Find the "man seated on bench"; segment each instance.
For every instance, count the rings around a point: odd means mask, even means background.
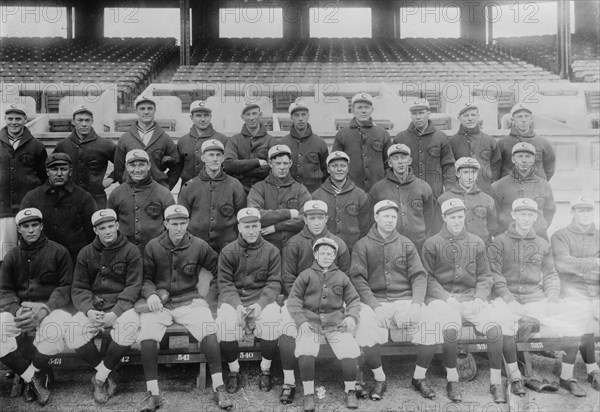
[[[35,208],[27,208],[18,212],[15,218],[20,244],[6,255],[1,267],[0,276],[0,360],[19,375],[27,384],[24,394],[27,402],[35,400],[42,406],[48,401],[50,392],[46,387],[46,377],[40,371],[46,367],[51,356],[62,352],[65,348],[64,333],[73,313],[70,296],[72,277],[72,263],[67,248],[47,238],[43,233],[42,212]],[[27,332],[35,333],[35,339],[28,339]]]
[[[598,391],[600,386],[600,371],[595,359],[594,334],[598,329],[598,324],[600,305],[599,299],[600,291],[600,231],[595,227],[594,218],[597,214],[594,209],[593,197],[579,197],[571,202],[571,211],[573,218],[570,224],[554,233],[551,240],[554,261],[561,280],[561,291],[563,298],[561,304],[561,317],[565,317],[565,322],[576,324],[582,328],[580,346],[564,347],[566,354],[563,358],[561,373],[561,379],[567,381],[573,381],[573,370],[578,350],[580,351],[588,373],[588,381],[594,389]],[[571,384],[571,391],[577,387],[579,395],[586,393],[579,385]]]
[[[360,299],[348,276],[335,265],[338,252],[338,246],[335,240],[325,237],[318,238],[312,247],[315,261],[311,266],[300,273],[293,284],[288,301],[289,312],[299,329],[296,341],[295,355],[298,360],[304,391],[303,411],[312,411],[316,410],[314,390],[315,360],[320,348],[320,337],[324,337],[330,345],[336,357],[341,360],[346,397],[346,406],[350,409],[358,409],[358,404],[355,387],[356,383],[357,360],[360,355],[360,349],[354,335],[360,312]]]
[[[101,209],[92,215],[92,223],[96,237],[92,243],[84,247],[79,254],[74,272],[71,294],[73,303],[78,311],[71,320],[75,325],[72,330],[73,340],[69,343],[79,356],[96,369],[97,373],[91,379],[94,399],[97,403],[104,404],[116,393],[116,382],[113,376],[109,376],[123,356],[136,341],[139,333],[139,314],[134,311],[133,306],[140,296],[143,277],[143,263],[140,250],[120,232],[116,213],[111,209]],[[94,342],[94,337],[111,327],[110,334],[111,339],[104,357],[100,355]]]
[[[157,379],[158,345],[163,338],[168,326],[176,322],[186,327],[198,341],[207,357],[212,379],[215,400],[220,408],[227,409],[233,406],[223,382],[220,350],[216,335],[217,326],[213,319],[209,302],[216,304],[217,294],[216,282],[218,255],[205,241],[190,234],[187,230],[189,222],[189,213],[185,207],[180,205],[171,205],[164,212],[166,232],[149,242],[144,252],[144,279],[141,296],[147,304],[140,316],[141,327],[139,337],[143,367],[148,391],[140,411],[154,411],[162,405]],[[202,267],[214,273],[208,296],[200,296],[197,287],[199,273]],[[141,312],[140,304],[136,304],[136,309]]]
[[[490,391],[496,403],[506,403],[506,395],[502,382],[501,371],[503,356],[503,346],[507,363],[517,363],[517,358],[514,332],[509,331],[513,326],[513,316],[509,310],[499,311],[488,303],[490,297],[493,279],[487,258],[485,245],[481,237],[466,231],[466,207],[463,201],[452,197],[441,204],[441,213],[444,223],[440,232],[425,241],[422,253],[423,263],[428,275],[427,297],[428,305],[435,308],[437,312],[447,315],[441,320],[444,337],[443,349],[447,374],[447,388],[448,398],[455,402],[462,402],[462,395],[458,384],[459,378],[457,368],[457,350],[461,327],[463,320],[473,325],[477,331],[486,335],[488,354],[490,366]]]
[[[370,393],[371,400],[381,400],[387,387],[386,378],[381,361],[381,345],[388,342],[389,329],[394,326],[399,328],[408,327],[412,335],[412,343],[420,345],[417,356],[417,364],[412,381],[413,386],[424,396],[429,398],[435,396],[426,379],[425,374],[441,340],[437,333],[432,333],[440,316],[424,304],[427,284],[427,276],[414,244],[406,237],[398,233],[396,229],[399,208],[397,204],[390,200],[383,200],[374,205],[375,223],[367,235],[356,243],[353,250],[350,277],[361,299],[360,320],[356,335],[359,345],[364,348],[365,363],[373,372],[376,381]]]
[[[260,365],[262,372],[259,379],[259,389],[266,392],[271,390],[273,385],[270,369],[280,332],[280,307],[275,300],[281,291],[281,258],[278,248],[261,237],[260,212],[255,208],[244,208],[237,213],[239,238],[224,247],[219,256],[218,275],[219,306],[217,310],[217,320],[221,349],[230,369],[226,388],[229,393],[236,393],[240,388],[239,363],[239,341],[244,335],[244,330],[253,330],[254,335],[260,342],[262,360]]]
[[[346,245],[342,239],[330,233],[327,227],[328,214],[328,206],[321,200],[310,200],[305,203],[303,208],[305,225],[301,232],[293,236],[283,248],[282,259],[282,276],[284,296],[288,296],[297,277],[301,272],[312,267],[314,260],[313,244],[318,240],[325,237],[333,239],[337,244],[335,262],[343,273],[349,273],[351,258]],[[282,334],[279,340],[279,345],[284,377],[284,382],[280,402],[284,404],[292,404],[295,393],[295,380],[294,371],[296,360],[294,353],[297,334],[297,328],[296,324],[290,315],[286,303],[281,308],[281,330]]]

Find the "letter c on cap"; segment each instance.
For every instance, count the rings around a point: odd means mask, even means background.
[[[103,210],[99,212],[99,215],[102,217],[107,216],[107,212]]]
[[[32,213],[32,211],[28,209],[24,211],[24,215],[27,216],[31,215]]]

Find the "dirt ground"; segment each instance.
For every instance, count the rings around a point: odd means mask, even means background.
[[[477,411],[488,412],[513,411],[526,412],[593,411],[600,412],[598,392],[592,389],[586,381],[585,367],[579,358],[574,373],[587,392],[587,398],[575,398],[563,389],[553,394],[540,394],[530,391],[525,398],[511,399],[508,405],[496,405],[489,394],[489,377],[487,357],[477,355],[478,373],[473,381],[461,383],[464,402],[459,404],[452,403],[446,398],[444,373],[440,362],[437,358],[427,374],[438,396],[433,400],[425,400],[411,388],[410,383],[415,361],[414,357],[384,357],[384,367],[388,381],[388,389],[383,400],[376,402],[365,400],[359,401],[359,411],[391,411],[414,412],[418,411],[447,412]],[[43,408],[26,402],[21,398],[9,398],[11,382],[4,377],[0,381],[0,411],[67,411],[71,412],[90,411],[137,411],[146,390],[141,365],[121,368],[118,375],[119,387],[117,395],[102,406],[95,404],[92,397],[90,379],[93,370],[57,370],[55,374],[56,380],[51,387],[52,393],[49,403]],[[192,366],[159,367],[159,383],[164,401],[162,411],[217,411],[210,389],[195,389],[193,377],[198,370]],[[273,363],[275,386],[272,392],[263,393],[258,390],[259,365],[255,362],[243,362],[242,367],[243,380],[241,390],[233,396],[235,405],[233,411],[255,412],[302,411],[302,387],[296,372],[298,389],[294,403],[286,407],[277,402],[282,383],[281,367],[277,361]],[[317,361],[315,386],[324,386],[326,390],[325,398],[318,401],[318,411],[344,411],[343,384],[341,380],[341,367],[336,360]],[[534,355],[533,362],[535,373],[543,378],[553,379],[554,359]],[[366,372],[367,388],[373,383],[372,375]]]

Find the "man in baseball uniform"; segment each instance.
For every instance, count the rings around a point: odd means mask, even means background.
[[[188,230],[191,234],[205,240],[218,253],[224,246],[237,238],[237,221],[235,216],[237,212],[246,206],[246,194],[241,183],[236,179],[226,174],[222,169],[222,165],[224,157],[224,147],[220,140],[214,139],[208,139],[201,145],[203,167],[199,174],[183,185],[177,199],[178,203],[190,211],[190,219]]]
[[[397,204],[390,200],[382,200],[374,206],[375,223],[367,235],[356,243],[352,253],[351,279],[360,297],[361,303],[360,320],[355,337],[365,353],[365,364],[373,371],[375,383],[370,393],[371,400],[381,400],[387,387],[386,378],[381,361],[381,345],[387,343],[390,327],[406,328],[412,338],[412,343],[420,345],[418,350],[416,366],[412,381],[412,386],[425,397],[430,398],[436,396],[426,378],[426,372],[436,351],[436,345],[443,341],[436,333],[426,333],[434,330],[441,315],[424,304],[427,285],[427,276],[414,244],[396,230],[399,208]]]
[[[173,196],[167,188],[157,183],[153,178],[151,172],[152,166],[148,155],[145,150],[135,149],[126,154],[126,165],[128,180],[113,190],[108,198],[108,207],[117,213],[120,230],[127,239],[134,244],[143,252],[147,243],[152,239],[162,234],[165,229],[163,222],[163,214],[168,206],[175,204]]]
[[[206,101],[197,100],[191,103],[190,108],[190,117],[193,123],[188,134],[183,135],[178,141],[177,146],[178,153],[183,165],[183,169],[181,175],[182,185],[191,179],[199,175],[204,168],[205,163],[203,157],[202,145],[209,140],[218,140],[224,147],[227,140],[226,136],[216,131],[211,123],[212,117],[212,109]]]
[[[48,239],[43,233],[42,212],[34,207],[20,210],[15,218],[19,239],[19,246],[8,252],[0,271],[0,361],[19,375],[28,384],[25,394],[27,401],[35,398],[41,406],[48,401],[50,393],[46,386],[46,377],[40,371],[46,368],[50,357],[64,351],[66,324],[71,318],[73,312],[70,297],[72,278],[72,263],[67,250],[64,246]]]
[[[137,340],[139,332],[139,314],[134,311],[133,305],[139,299],[143,278],[143,263],[140,251],[120,232],[116,213],[111,209],[102,209],[94,213],[91,219],[96,237],[92,243],[84,247],[78,257],[73,276],[71,295],[74,306],[78,311],[73,317],[72,339],[68,342],[70,347],[89,364],[96,369],[96,374],[91,378],[94,400],[103,405],[116,392],[116,382],[110,374],[118,364],[121,358]],[[111,327],[110,336],[111,340],[104,357],[100,355],[94,342],[94,336]]]
[[[352,283],[346,274],[337,268],[335,264],[338,249],[335,240],[324,236],[315,241],[313,248],[315,262],[299,274],[291,289],[288,304],[291,317],[298,326],[295,354],[298,360],[304,391],[303,411],[312,411],[316,410],[314,390],[315,360],[319,352],[321,335],[329,343],[337,359],[341,359],[347,409],[358,409],[358,404],[355,387],[356,381],[357,359],[360,355],[360,349],[354,335],[359,318],[360,308],[360,299]]]
[[[221,355],[216,335],[217,325],[213,319],[209,303],[216,304],[217,292],[216,280],[218,255],[205,241],[190,234],[187,230],[189,214],[186,208],[180,205],[171,205],[165,211],[165,232],[147,244],[144,256],[144,279],[141,295],[146,301],[147,307],[140,316],[141,327],[139,336],[145,377],[148,392],[140,411],[153,411],[159,408],[162,403],[157,381],[158,345],[163,338],[168,326],[176,322],[186,327],[198,341],[207,357],[211,375],[214,395],[219,407],[225,409],[229,408],[233,405],[225,389],[221,369]],[[213,273],[209,296],[201,296],[197,290],[198,276],[202,267]],[[168,294],[166,299],[160,299],[158,289]]]
[[[115,153],[114,162],[114,175],[119,183],[127,182],[126,154],[135,149],[146,151],[151,162],[150,174],[155,181],[170,190],[176,185],[180,177],[182,164],[174,141],[155,121],[156,103],[151,96],[141,95],[133,102],[138,120],[119,139]]]
[[[292,121],[292,126],[289,134],[281,139],[280,143],[287,146],[291,149],[291,153],[292,165],[290,169],[291,176],[298,182],[303,184],[311,193],[320,187],[324,179],[327,175],[327,168],[326,161],[328,154],[328,148],[326,142],[319,136],[313,133],[309,120],[309,110],[305,103],[299,98],[289,106],[288,112]]]
[[[326,226],[328,209],[326,204],[321,201],[310,200],[305,203],[303,209],[305,225],[301,232],[292,237],[288,243],[284,246],[282,254],[282,270],[283,292],[284,296],[288,296],[296,279],[301,272],[311,267],[315,259],[313,247],[316,241],[322,238],[332,239],[336,243],[335,260],[336,268],[347,275],[350,269],[351,257],[347,247],[343,240],[329,232]],[[296,323],[289,314],[287,304],[281,307],[282,317],[281,336],[279,342],[280,351],[284,376],[284,383],[280,400],[283,404],[290,404],[293,400],[295,389],[295,382],[294,369],[297,358],[294,354],[297,331]]]
[[[371,208],[368,197],[364,190],[357,186],[348,176],[350,157],[342,151],[334,151],[327,157],[328,179],[312,194],[313,200],[320,200],[326,203],[328,208],[328,219],[327,224],[329,231],[344,240],[350,250],[358,240],[366,234],[371,224],[370,218]]]
[[[498,233],[502,233],[507,230],[513,221],[511,204],[518,198],[528,198],[533,200],[538,204],[539,214],[534,226],[536,234],[547,240],[548,239],[547,230],[552,222],[556,209],[552,188],[546,180],[535,173],[534,165],[535,159],[535,147],[528,143],[524,142],[515,144],[512,148],[512,157],[514,165],[512,172],[502,178],[493,185],[494,198],[498,215]]]
[[[370,190],[369,195],[372,206],[383,200],[392,200],[399,206],[399,210],[396,230],[415,244],[419,253],[424,240],[434,232],[434,208],[435,200],[431,188],[428,183],[415,176],[410,165],[412,160],[410,148],[403,144],[392,144],[388,150],[388,162],[390,167],[386,172],[385,177],[374,185]]]
[[[458,132],[449,138],[453,153],[457,160],[464,157],[476,159],[480,165],[480,170],[477,176],[477,187],[484,192],[491,195],[492,191],[491,184],[499,179],[501,174],[502,158],[500,149],[495,138],[488,135],[481,130],[480,122],[479,109],[475,104],[470,103],[466,103],[459,112],[458,117],[460,124]]]
[[[105,138],[98,136],[93,127],[93,113],[87,105],[78,105],[72,111],[72,123],[74,130],[71,135],[58,143],[54,149],[54,153],[65,153],[69,155],[73,163],[71,180],[93,196],[98,208],[106,208],[107,198],[105,189],[115,182],[114,171],[105,179],[108,163],[113,161],[116,147],[113,142]]]
[[[516,348],[513,326],[513,317],[510,311],[493,308],[489,303],[493,278],[487,258],[484,240],[466,230],[467,208],[462,199],[452,198],[443,202],[441,208],[444,225],[440,232],[426,240],[423,247],[422,256],[423,263],[428,275],[427,297],[428,305],[446,316],[441,320],[444,337],[443,349],[447,374],[447,394],[449,399],[455,402],[462,402],[457,369],[457,351],[460,331],[463,320],[473,325],[477,331],[486,335],[491,380],[490,389],[495,403],[506,403],[506,397],[501,375],[504,345],[506,342],[505,360],[510,364],[517,361]]]
[[[382,127],[375,124],[372,119],[373,107],[373,97],[367,93],[357,93],[351,100],[353,116],[348,127],[340,129],[334,139],[332,150],[345,152],[350,158],[348,175],[356,185],[367,192],[375,183],[383,178],[387,162],[387,150],[391,143],[389,133]]]
[[[561,281],[561,316],[565,322],[575,324],[581,328],[581,344],[563,348],[566,354],[563,358],[560,378],[564,381],[574,381],[573,370],[578,351],[580,351],[588,374],[587,380],[595,390],[599,391],[600,383],[600,371],[596,362],[594,344],[594,333],[597,332],[600,307],[600,232],[593,222],[597,212],[593,201],[594,197],[578,196],[570,203],[572,219],[570,224],[554,233],[551,239],[551,244],[555,265]],[[578,383],[571,383],[571,393],[575,388],[577,393],[581,395],[585,392]]]
[[[261,233],[263,237],[281,250],[287,241],[302,229],[304,222],[299,215],[306,201],[311,200],[311,195],[303,184],[295,181],[289,172],[291,165],[291,150],[287,146],[278,144],[270,148],[268,154],[269,164],[271,171],[264,180],[255,184],[249,192],[247,202],[249,207],[257,208],[261,214]]]
[[[223,166],[226,173],[238,179],[243,185],[246,192],[248,193],[252,185],[266,178],[269,174],[270,168],[268,162],[268,152],[270,148],[276,144],[275,138],[267,133],[265,126],[261,124],[260,120],[262,113],[260,106],[256,103],[249,102],[244,107],[242,111],[241,117],[244,122],[241,132],[232,136],[227,142],[225,149],[225,158]]]
[[[522,103],[517,103],[511,110],[511,114],[512,126],[509,134],[503,137],[497,142],[502,154],[502,168],[501,175],[506,176],[511,174],[513,167],[514,159],[511,157],[513,146],[519,143],[529,143],[535,148],[535,162],[533,166],[534,173],[548,181],[550,181],[555,172],[556,158],[555,152],[549,140],[542,136],[537,135],[533,128],[533,113],[529,105]]]
[[[455,181],[455,174],[454,165],[455,159],[448,136],[444,132],[437,130],[430,120],[430,103],[425,99],[416,99],[409,108],[412,121],[406,130],[397,134],[393,142],[406,145],[411,149],[412,161],[411,165],[415,176],[427,182],[431,187],[435,200],[441,195],[444,189],[452,186]]]
[[[480,189],[477,183],[479,174],[481,171],[480,163],[474,158],[470,157],[461,157],[455,162],[455,166],[457,178],[457,183],[438,198],[438,205],[450,199],[455,198],[462,200],[466,207],[466,218],[465,223],[467,231],[479,237],[487,244],[491,241],[492,236],[497,234],[497,214],[494,199],[488,194]]]
[[[21,209],[35,207],[43,213],[44,232],[48,238],[59,243],[68,249],[73,262],[76,261],[78,253],[83,247],[94,239],[94,233],[91,223],[91,218],[97,207],[92,195],[72,182],[72,161],[69,155],[64,153],[53,153],[46,158],[46,171],[48,179],[44,184],[30,191],[23,199],[21,203]]]
[[[259,379],[259,387],[261,391],[270,391],[273,385],[270,369],[280,332],[280,308],[276,301],[281,289],[281,259],[279,250],[261,236],[261,213],[255,208],[244,208],[237,213],[239,238],[224,247],[219,256],[218,277],[219,306],[216,319],[219,329],[219,338],[223,355],[229,366],[230,371],[225,389],[230,393],[238,392],[240,385],[239,364],[238,360],[239,346],[238,342],[244,334],[244,328],[254,328],[253,332],[260,342],[262,357],[260,366],[262,372]]]
[[[47,178],[45,167],[47,154],[44,144],[31,135],[29,130],[25,125],[27,121],[27,116],[23,105],[15,103],[8,105],[4,112],[5,125],[0,131],[0,266],[4,257],[9,250],[17,245],[18,234],[14,222],[14,216],[18,213],[23,198],[28,192],[44,183]]]

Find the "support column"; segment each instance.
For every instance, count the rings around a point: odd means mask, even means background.
[[[204,39],[213,39],[219,37],[219,2],[214,0],[206,0],[204,1],[194,1],[190,4],[192,9],[192,18],[191,22],[192,34],[192,42],[195,43],[199,42]]]
[[[486,43],[486,23],[484,15],[486,11],[483,3],[477,2],[469,2],[462,7],[461,8],[460,31],[461,38],[469,38]]]
[[[66,8],[67,32],[67,38],[72,40],[73,36],[73,7],[69,5],[68,4]]]
[[[492,6],[493,5],[488,5],[485,10],[486,14],[487,32],[487,43],[489,45],[493,45],[494,35],[493,31],[494,25],[493,21],[494,17],[494,10]]]
[[[180,12],[180,20],[181,24],[180,33],[180,65],[191,65],[190,44],[190,13],[189,0],[179,0]]]
[[[102,5],[94,1],[87,1],[85,2],[78,2],[75,8],[75,37],[101,38],[104,37],[104,9]]]
[[[400,38],[400,3],[395,0],[390,1],[376,1],[370,2],[371,6],[372,36],[374,38]]]
[[[557,9],[557,26],[558,40],[557,44],[558,62],[558,68],[557,68],[559,76],[563,79],[569,79],[571,72],[571,47],[570,24],[570,6],[568,0],[558,0]]]
[[[310,37],[309,5],[304,1],[289,1],[284,4],[282,9],[283,21],[283,39],[306,39]]]
[[[575,34],[579,36],[583,36],[597,39],[600,35],[600,28],[598,24],[600,20],[600,3],[596,0],[574,0]]]

